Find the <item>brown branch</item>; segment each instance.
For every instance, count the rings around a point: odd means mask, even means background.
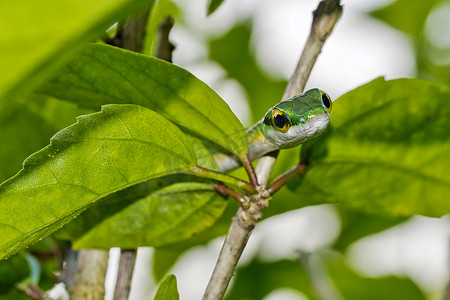
[[[172,62],[172,54],[175,47],[169,40],[169,35],[172,28],[174,24],[173,17],[169,16],[167,16],[161,23],[158,32],[159,30],[159,37],[158,41],[156,57],[169,62]]]
[[[111,45],[132,51],[137,52],[141,52],[143,47],[143,42],[146,32],[147,21],[148,21],[150,9],[148,9],[140,14],[126,21],[124,25],[119,28],[117,34],[106,42]]]
[[[127,300],[129,295],[131,284],[132,277],[136,258],[136,250],[121,250],[118,272],[114,293],[113,300]]]
[[[276,153],[269,156],[261,157],[256,167],[256,173],[260,186],[257,194],[250,196],[250,206],[246,209],[241,207],[233,219],[217,262],[209,283],[203,297],[204,300],[214,300],[222,298],[228,285],[231,276],[244,249],[251,232],[251,231],[262,216],[261,210],[268,206],[267,197],[271,196],[265,188],[276,158]],[[306,84],[306,82],[325,41],[331,33],[342,13],[342,8],[339,0],[326,0],[319,3],[318,7],[313,14],[313,20],[310,33],[302,54],[295,71],[289,82],[283,97],[285,99],[302,92]]]
[[[104,299],[105,293],[105,278],[108,264],[107,264],[109,255],[108,251],[104,250],[78,250],[78,256],[75,280],[73,284],[70,288],[71,300],[97,300]]]

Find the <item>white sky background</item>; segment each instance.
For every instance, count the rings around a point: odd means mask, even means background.
[[[190,71],[213,88],[225,99],[244,124],[248,124],[249,117],[243,89],[236,81],[225,78],[225,73],[218,64],[206,60],[207,54],[205,39],[212,36],[219,36],[225,33],[237,22],[253,17],[254,23],[251,47],[261,67],[273,78],[289,78],[297,62],[310,28],[313,12],[318,0],[227,0],[211,17],[206,17],[206,0],[177,0],[178,5],[187,12],[184,26],[176,25],[172,31],[170,38],[175,43],[174,62]],[[364,15],[368,11],[391,1],[369,0],[343,0],[344,14],[325,46],[312,73],[306,88],[318,87],[328,92],[333,99],[354,88],[379,76],[384,76],[388,79],[414,76],[414,58],[407,38],[383,24]],[[409,274],[423,287],[430,290],[443,287],[447,280],[450,219],[417,218],[373,237],[368,237],[352,246],[349,257],[352,263],[367,275],[400,274]],[[340,222],[332,206],[322,206],[303,209],[272,218],[259,224],[252,235],[240,263],[245,264],[256,254],[269,261],[293,254],[298,249],[313,250],[330,244],[339,234]],[[177,277],[180,300],[200,299],[210,277],[222,243],[220,238],[203,247],[199,247],[184,255],[172,271]],[[148,275],[135,277],[133,286],[148,287],[143,289],[133,289],[131,299],[151,299],[152,289]],[[144,269],[149,266],[151,250],[140,251],[137,264]],[[106,299],[113,299],[109,292]]]

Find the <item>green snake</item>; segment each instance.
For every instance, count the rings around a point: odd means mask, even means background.
[[[288,99],[280,102],[268,110],[264,118],[252,126],[247,129],[248,145],[248,152],[250,160],[254,160],[270,152],[281,149],[290,148],[297,146],[312,138],[316,137],[322,133],[328,125],[332,106],[332,102],[328,94],[316,88]],[[215,154],[214,158],[221,172],[226,172],[234,169],[241,165],[239,161],[236,157],[224,154]]]

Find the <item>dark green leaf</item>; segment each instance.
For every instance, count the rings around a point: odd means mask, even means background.
[[[179,294],[177,288],[177,283],[175,275],[171,274],[171,275],[166,276],[160,286],[154,298],[154,300],[178,300],[179,298]]]
[[[124,18],[129,14],[151,3],[153,1],[127,0],[99,0],[76,2],[69,0],[49,0],[43,1],[25,0],[20,2],[10,1],[0,1],[0,34],[3,46],[0,51],[0,64],[6,72],[0,73],[0,99],[10,99],[13,93],[26,91],[36,86],[48,77],[52,71],[76,52],[84,42],[94,39],[103,34],[105,30],[115,22]]]
[[[348,211],[342,212],[342,229],[339,237],[333,246],[333,249],[339,250],[343,252],[348,246],[359,239],[369,235],[377,233],[392,227],[406,220],[405,218],[394,218],[385,216],[365,214],[363,213]]]
[[[256,260],[247,266],[238,270],[232,286],[226,295],[226,299],[262,299],[274,290],[281,288],[291,288],[300,291],[312,299],[318,299],[314,295],[309,282],[308,275],[299,261],[288,260],[284,260],[268,263],[260,262]]]
[[[5,261],[0,261],[0,295],[7,293],[13,289],[14,285],[18,283],[23,280],[30,275],[30,269],[27,262],[25,256],[21,254],[13,255],[9,260]]]
[[[450,134],[450,90],[445,86],[418,79],[401,79],[389,81],[379,78],[344,95],[335,102],[331,119],[331,126],[324,135],[312,142],[303,145],[302,152],[303,159],[309,161],[310,165],[303,177],[289,186],[299,195],[308,195],[301,198],[308,203],[339,202],[350,208],[370,213],[398,216],[409,216],[415,214],[430,216],[441,216],[450,212],[450,203],[447,196],[450,192]]]
[[[411,279],[407,278],[401,278],[393,276],[389,276],[377,278],[370,278],[361,276],[355,272],[345,263],[345,260],[342,256],[331,253],[319,256],[324,260],[328,272],[331,278],[344,299],[365,300],[396,300],[400,299],[417,300],[425,300],[426,298],[423,293]]]
[[[210,0],[209,3],[208,7],[207,12],[208,15],[212,14],[223,2],[225,0]]]
[[[372,12],[370,14],[397,29],[405,32],[418,39],[423,35],[423,27],[426,19],[433,6],[442,1],[443,0],[430,0],[426,1],[416,0],[396,0],[387,6]]]
[[[2,238],[0,242],[1,259],[53,232],[69,221],[97,200],[113,192],[149,179],[189,169],[195,165],[195,154],[188,140],[177,127],[149,109],[132,105],[109,105],[103,107],[101,112],[79,118],[77,123],[59,132],[53,137],[49,146],[29,157],[24,163],[24,168],[14,177],[0,186],[0,228]]]
[[[157,111],[173,122],[201,136],[214,142],[240,157],[247,151],[247,138],[243,127],[224,101],[210,88],[187,71],[167,62],[128,51],[104,45],[93,44],[88,47],[71,63],[41,89],[40,93],[92,107],[110,103],[129,103],[142,105]]]

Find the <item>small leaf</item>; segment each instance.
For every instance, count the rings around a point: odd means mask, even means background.
[[[9,99],[14,94],[18,92],[22,93],[36,86],[48,77],[54,69],[60,65],[76,52],[86,42],[101,36],[108,27],[124,18],[129,14],[151,4],[152,1],[128,0],[97,0],[87,1],[53,0],[38,1],[30,0],[23,0],[19,2],[11,1],[0,1],[0,34],[2,47],[0,51],[0,64],[4,70],[9,70],[0,74],[0,99]]]
[[[88,47],[38,92],[90,107],[111,103],[129,103],[141,105],[156,111],[173,122],[217,144],[240,157],[247,151],[247,138],[242,125],[227,105],[212,89],[185,70],[174,65],[161,60],[105,45],[92,44]]]
[[[109,105],[103,107],[101,112],[79,118],[77,123],[59,132],[53,137],[49,146],[34,154],[25,161],[23,169],[15,176],[0,186],[0,230],[2,238],[0,242],[0,258],[4,258],[53,232],[72,219],[100,198],[124,188],[154,178],[188,170],[195,165],[195,155],[189,141],[177,127],[149,109],[133,105]]]
[[[154,298],[154,300],[178,300],[179,298],[179,294],[177,288],[177,281],[175,275],[171,274],[167,276],[166,276],[160,286]]]
[[[309,161],[310,165],[303,177],[289,186],[300,196],[305,195],[302,200],[308,203],[340,202],[349,208],[372,214],[381,214],[395,216],[409,216],[416,214],[438,217],[450,212],[450,203],[447,199],[450,192],[450,141],[450,92],[448,87],[419,79],[401,79],[389,81],[379,78],[344,95],[335,102],[331,119],[331,128],[322,136],[313,142],[304,144],[302,148],[302,158]]]
[[[207,11],[207,15],[211,15],[223,2],[225,0],[210,0],[209,3]]]

